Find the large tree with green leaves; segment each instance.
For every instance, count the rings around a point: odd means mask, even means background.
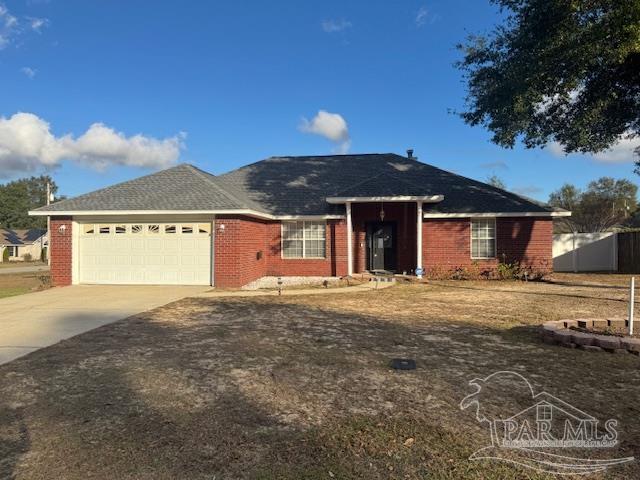
[[[0,227],[7,228],[46,228],[46,217],[30,217],[27,211],[37,208],[46,204],[46,186],[49,182],[51,189],[51,193],[55,194],[58,188],[53,180],[48,175],[44,175],[37,177],[33,177],[16,180],[0,186]]]
[[[615,226],[624,224],[629,221],[638,208],[637,199],[638,186],[626,179],[615,180],[609,177],[603,177],[595,181],[590,182],[585,192],[570,184],[566,184],[550,195],[549,204],[572,211],[572,217],[562,217],[557,223],[559,232],[598,232],[608,230]]]
[[[460,115],[470,125],[484,125],[493,135],[493,143],[512,148],[519,139],[529,148],[543,146],[552,141],[560,142],[566,153],[576,152],[593,153],[605,150],[623,137],[640,135],[640,0],[492,0],[505,15],[503,22],[487,35],[470,37],[460,48],[465,55],[458,65],[464,72],[468,86],[467,107]]]

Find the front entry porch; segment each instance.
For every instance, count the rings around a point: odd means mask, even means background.
[[[375,222],[366,222],[366,234],[365,238],[366,260],[365,266],[367,271],[382,271],[397,272],[397,223],[388,221],[377,221]]]

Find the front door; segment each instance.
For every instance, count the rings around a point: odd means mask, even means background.
[[[367,268],[369,271],[378,270],[396,271],[396,251],[395,240],[396,226],[394,222],[372,222],[367,224]]]

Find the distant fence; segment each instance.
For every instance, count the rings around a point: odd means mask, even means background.
[[[598,233],[557,234],[553,236],[553,263],[554,271],[563,272],[584,272],[607,271],[618,271],[619,260],[618,255],[618,242],[617,235],[627,235],[610,232],[601,232]],[[636,237],[637,241],[636,246],[636,260],[640,262],[640,237]],[[623,265],[627,265],[627,260],[624,260]],[[624,250],[628,251],[625,245]]]

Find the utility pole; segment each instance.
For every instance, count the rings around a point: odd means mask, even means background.
[[[48,242],[47,251],[47,263],[50,267],[51,261],[50,263],[51,253],[51,240],[50,221],[50,217],[48,214],[47,219],[47,238]],[[50,182],[47,181],[46,186],[46,205],[49,206],[51,199],[51,189]]]

